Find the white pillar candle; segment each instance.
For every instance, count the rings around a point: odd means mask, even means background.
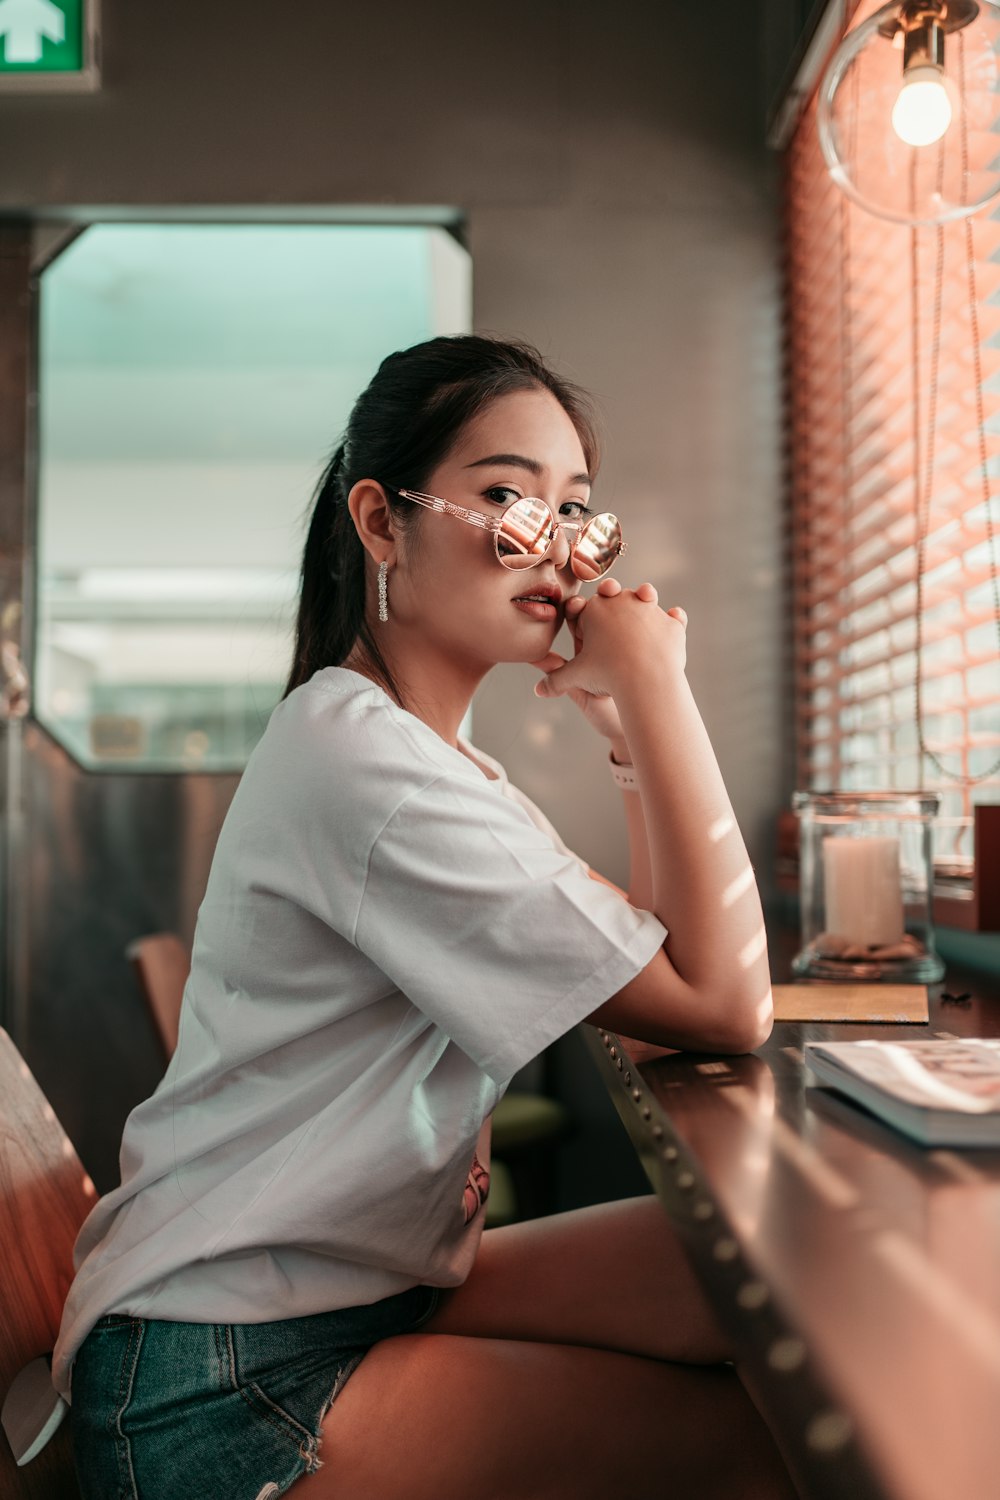
[[[900,874],[900,850],[898,837],[875,837],[827,836],[822,839],[825,889],[826,930],[865,946],[891,944],[902,940],[905,931]]]

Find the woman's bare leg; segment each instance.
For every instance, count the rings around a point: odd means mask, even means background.
[[[291,1487],[296,1500],[584,1500],[636,1494],[673,1500],[794,1500],[795,1494],[768,1433],[732,1371],[725,1367],[690,1367],[578,1346],[418,1333],[385,1339],[371,1349],[348,1380],[324,1422],[321,1469]]]
[[[304,1500],[466,1500],[601,1500],[636,1489],[675,1500],[792,1500],[796,1494],[772,1438],[732,1369],[720,1363],[732,1356],[655,1196],[587,1208],[485,1232],[473,1269],[463,1285],[447,1292],[432,1318],[417,1333],[383,1340],[368,1353],[340,1393],[324,1424],[323,1469],[292,1487]]]
[[[440,1306],[420,1331],[583,1345],[666,1360],[712,1363],[733,1359],[733,1351],[721,1330],[657,1198],[650,1195],[601,1204],[485,1231],[472,1270],[463,1284],[444,1293]]]

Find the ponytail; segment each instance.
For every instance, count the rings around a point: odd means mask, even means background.
[[[336,449],[317,485],[303,557],[293,664],[283,698],[325,666],[341,664],[360,638],[377,681],[401,704],[400,694],[365,618],[365,552],[347,504],[346,445],[343,441]]]
[[[363,552],[340,489],[346,448],[342,442],[334,453],[317,486],[303,557],[294,657],[284,696],[311,678],[320,667],[342,661],[356,638],[364,599],[363,557],[351,554]],[[345,513],[355,545],[353,549],[340,518]]]

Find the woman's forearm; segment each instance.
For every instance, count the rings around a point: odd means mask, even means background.
[[[635,907],[649,911],[653,910],[653,890],[648,841],[641,798],[632,789],[623,789],[621,793],[627,826],[630,858],[628,889],[628,901]],[[611,754],[619,765],[632,764],[631,753],[624,739],[611,740]]]
[[[624,790],[622,794],[629,840],[630,862],[628,894],[630,903],[635,907],[648,911],[653,911],[653,885],[645,817],[641,799],[634,791]]]
[[[637,901],[643,875],[633,866],[636,889],[630,884],[630,899],[653,910],[669,931],[665,949],[675,969],[692,988],[731,1002],[736,996],[751,1006],[769,1006],[770,982],[763,914],[753,870],[706,730],[683,671],[664,669],[652,683],[647,674],[619,685],[615,695],[626,740],[639,783],[639,808],[627,813],[633,859],[646,847],[649,875],[648,901]]]
[[[632,789],[622,789],[622,803],[625,809],[625,825],[628,829],[628,896],[631,906],[638,906],[645,912],[652,912],[652,872],[649,866],[649,841],[646,837],[646,819],[641,800]],[[625,739],[612,739],[612,758],[619,765],[632,765],[633,757]]]

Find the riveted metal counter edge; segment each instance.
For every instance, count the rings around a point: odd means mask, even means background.
[[[722,1326],[740,1351],[740,1365],[750,1374],[755,1395],[763,1399],[770,1423],[780,1436],[784,1452],[806,1500],[892,1500],[876,1479],[863,1454],[853,1421],[827,1390],[803,1337],[784,1312],[774,1290],[748,1261],[695,1157],[686,1146],[615,1033],[584,1026],[585,1042],[601,1071],[615,1105],[655,1191],[713,1305]]]

